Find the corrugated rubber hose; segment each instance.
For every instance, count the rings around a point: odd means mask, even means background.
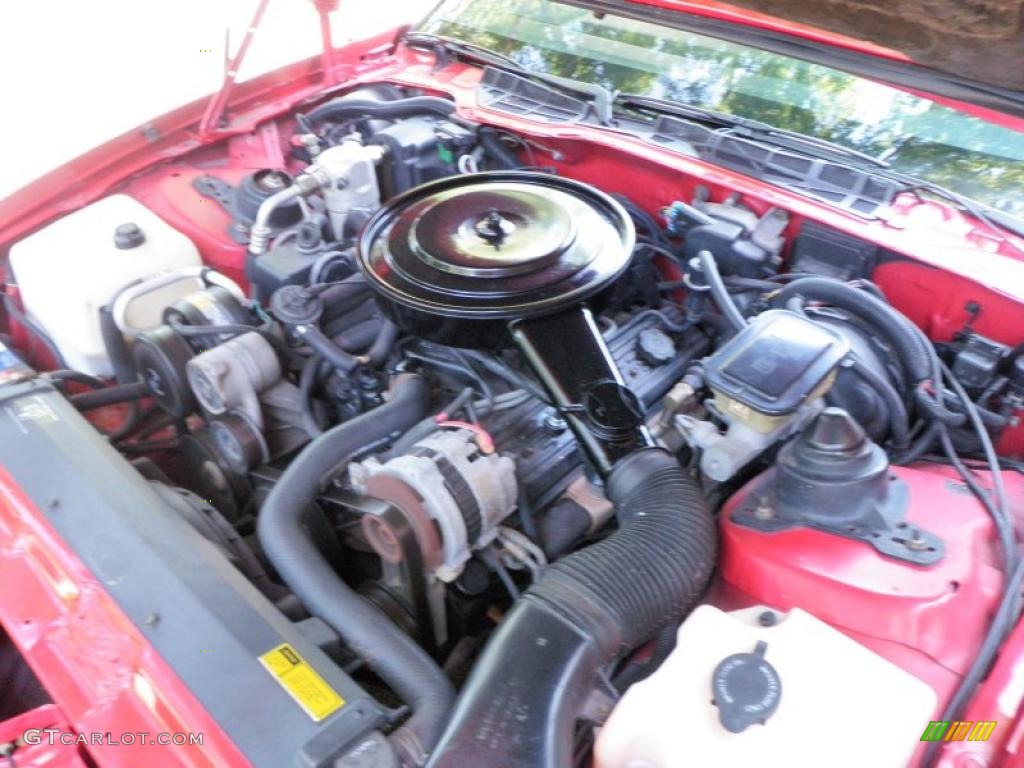
[[[585,699],[597,681],[600,670],[624,652],[650,639],[660,627],[680,620],[693,607],[714,570],[717,540],[715,522],[696,483],[671,455],[659,448],[646,448],[629,455],[615,466],[607,482],[607,493],[615,505],[620,528],[609,537],[550,565],[535,585],[515,603],[484,650],[459,697],[451,719],[429,764],[430,768],[462,768],[466,766],[499,764],[506,768],[559,768],[572,764],[574,726]]]

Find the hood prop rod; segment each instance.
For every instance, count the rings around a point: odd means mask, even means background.
[[[221,87],[211,99],[200,122],[199,135],[204,138],[209,137],[223,127],[225,110],[229,102],[237,80],[238,73],[262,20],[270,0],[260,0],[238,50],[226,67]],[[319,17],[321,38],[323,47],[322,56],[323,79],[325,84],[330,84],[334,59],[329,14],[338,8],[339,0],[313,0]]]

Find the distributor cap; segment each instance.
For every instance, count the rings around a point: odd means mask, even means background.
[[[472,319],[515,319],[550,314],[583,301],[610,284],[628,265],[635,237],[631,220],[616,200],[585,184],[541,173],[505,171],[454,176],[420,186],[394,199],[371,219],[361,235],[358,250],[358,265],[374,288],[385,297],[401,305],[436,315]]]

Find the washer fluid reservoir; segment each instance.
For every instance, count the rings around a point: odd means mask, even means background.
[[[690,768],[694,766],[747,766],[766,765],[894,768],[907,765],[936,706],[936,695],[926,684],[799,608],[785,615],[760,606],[727,613],[709,605],[701,605],[681,625],[676,648],[653,675],[629,688],[600,732],[595,748],[596,768]]]

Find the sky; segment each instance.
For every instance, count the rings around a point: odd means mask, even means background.
[[[239,43],[257,4],[256,0],[48,0],[44,2],[0,2],[0,92],[5,120],[0,121],[0,198],[97,145],[174,108],[218,89],[223,72],[227,29],[232,50]],[[241,74],[243,79],[319,52],[319,25],[311,0],[272,0]],[[339,9],[332,16],[335,46],[423,18],[436,0],[341,0]]]

